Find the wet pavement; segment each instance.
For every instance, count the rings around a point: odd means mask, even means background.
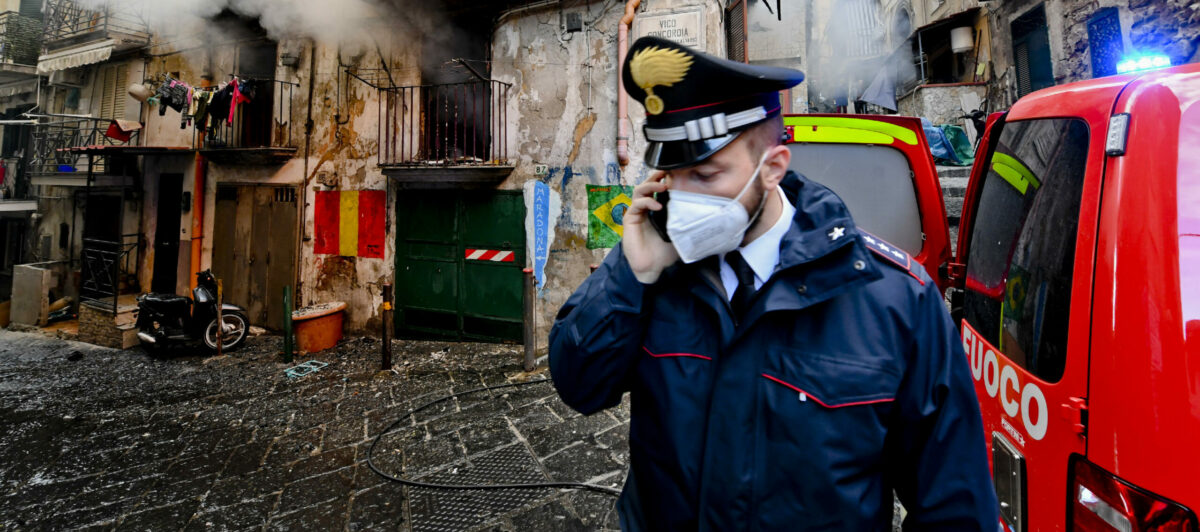
[[[199,530],[594,530],[618,528],[613,496],[589,491],[551,489],[484,491],[453,491],[403,487],[372,472],[365,462],[371,439],[408,411],[431,400],[480,387],[547,377],[521,373],[519,346],[396,341],[393,352],[409,361],[393,372],[379,372],[380,341],[370,338],[349,339],[333,350],[296,359],[296,363],[312,359],[330,364],[314,374],[298,378],[285,377],[278,336],[253,337],[244,348],[221,358],[185,348],[169,358],[153,358],[140,350],[118,351],[26,333],[0,332],[0,530]],[[462,395],[409,416],[378,442],[373,461],[384,472],[434,484],[487,484],[525,482],[576,481],[620,488],[628,464],[628,405],[584,418],[558,401],[551,384],[542,384]]]

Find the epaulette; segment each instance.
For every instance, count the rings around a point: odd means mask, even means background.
[[[887,262],[897,267],[917,280],[923,286],[926,282],[912,269],[914,261],[911,256],[904,250],[890,243],[863,230],[859,229],[863,239],[869,249]]]

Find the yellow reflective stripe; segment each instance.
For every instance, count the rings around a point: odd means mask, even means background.
[[[1024,179],[1019,172],[1009,166],[993,160],[992,170],[1023,195],[1027,192],[1029,182]]]
[[[815,128],[807,127],[797,128],[793,130],[795,142],[854,144],[866,144],[889,145],[893,143],[894,138],[882,133],[871,131],[835,127],[821,126]]]
[[[1026,193],[1030,184],[1036,189],[1040,188],[1041,184],[1034,174],[1022,162],[1008,154],[999,152],[995,152],[992,157],[992,170],[1002,177],[1007,181],[1023,195]]]
[[[891,144],[895,139],[910,145],[918,145],[916,132],[894,124],[874,120],[857,118],[819,117],[801,115],[784,117],[784,126],[792,126],[796,142],[803,142]]]

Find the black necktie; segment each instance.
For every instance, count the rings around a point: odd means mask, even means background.
[[[739,322],[751,305],[755,291],[755,273],[738,251],[732,251],[726,255],[725,260],[733,270],[738,280],[738,286],[730,302],[735,317]]]

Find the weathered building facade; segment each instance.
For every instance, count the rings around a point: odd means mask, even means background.
[[[1123,57],[1151,53],[1166,54],[1174,65],[1200,60],[1200,13],[1195,2],[1179,0],[1049,0],[1042,2],[1024,1],[996,3],[992,20],[995,41],[992,47],[994,68],[998,76],[998,85],[993,89],[1004,97],[1003,108],[1024,94],[1045,86],[1115,74],[1117,64]]]
[[[5,302],[13,285],[14,267],[22,261],[29,243],[26,238],[32,215],[36,212],[36,203],[24,174],[25,170],[24,162],[31,131],[27,120],[23,120],[20,115],[35,106],[38,81],[35,68],[42,38],[41,2],[32,0],[8,0],[0,3],[0,122],[0,194],[0,324],[7,323],[10,308]]]
[[[226,299],[249,308],[252,323],[277,330],[282,322],[284,288],[294,289],[298,306],[344,300],[349,331],[378,331],[384,290],[394,290],[396,331],[402,336],[521,342],[532,323],[532,337],[543,346],[557,309],[621,237],[621,219],[633,187],[651,174],[641,161],[643,110],[625,100],[618,80],[623,51],[637,36],[657,35],[736,60],[800,68],[809,80],[782,95],[785,112],[886,112],[883,106],[858,101],[872,87],[892,95],[899,111],[947,124],[984,101],[995,111],[1035,86],[1097,75],[1092,49],[1101,35],[1107,59],[1119,50],[1163,49],[1177,62],[1196,59],[1196,11],[1175,0],[1010,2],[878,0],[778,2],[742,0],[602,0],[512,1],[484,9],[462,0],[360,16],[357,34],[282,33],[259,17],[227,11],[204,16],[217,31],[187,39],[163,35],[150,22],[105,3],[49,0],[37,11],[44,23],[25,92],[0,82],[0,106],[15,123],[4,126],[4,155],[19,158],[37,212],[21,214],[14,263],[31,263],[21,297],[36,299],[34,321],[44,321],[46,306],[62,296],[91,302],[84,330],[105,343],[126,343],[130,297],[146,290],[188,294],[196,271],[211,268],[224,282]],[[173,81],[200,95],[236,80],[254,94],[234,108],[233,118],[200,125],[191,106],[178,109],[162,100]],[[1049,72],[1037,60],[1049,56]]]
[[[359,68],[386,69],[397,82],[419,85],[421,40],[411,33],[408,40],[377,37],[371,49],[302,37],[277,39],[251,18],[226,11],[209,20],[221,30],[184,44],[155,33],[142,16],[112,6],[85,8],[68,0],[47,2],[43,48],[36,62],[42,81],[38,108],[22,116],[32,121],[28,176],[38,207],[25,235],[27,275],[38,282],[12,298],[32,301],[18,306],[40,308],[23,321],[45,324],[47,303],[64,296],[80,303],[80,339],[128,346],[132,341],[133,295],[148,291],[189,294],[197,271],[211,268],[224,282],[226,300],[249,308],[252,323],[275,329],[282,323],[284,286],[295,288],[297,305],[337,300],[350,302],[349,328],[362,330],[378,313],[379,287],[391,274],[387,218],[379,211],[361,224],[377,228],[371,258],[336,252],[331,257],[314,253],[313,235],[323,221],[313,213],[314,200],[325,191],[384,198],[376,210],[386,209],[386,184],[377,162],[379,92],[355,80],[351,73]],[[198,97],[236,80],[246,101],[234,101],[227,116],[206,125],[193,104],[169,105],[166,89],[174,85]],[[383,36],[384,21],[373,22]]]

